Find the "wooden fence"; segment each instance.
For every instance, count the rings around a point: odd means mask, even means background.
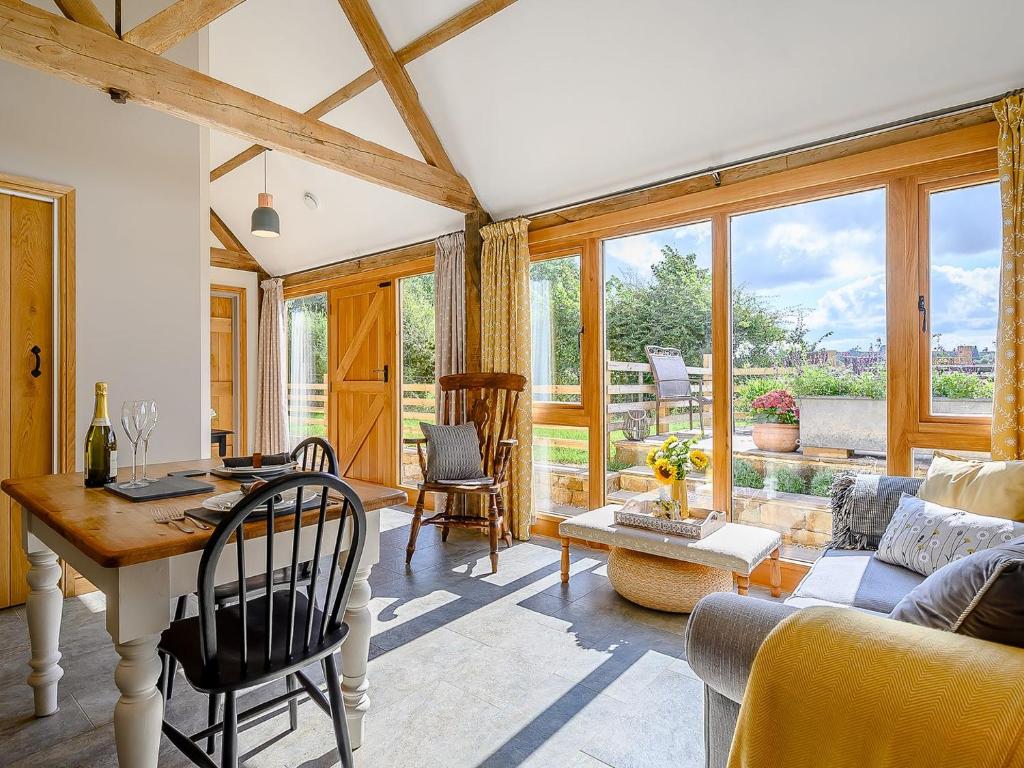
[[[621,431],[627,412],[641,410],[648,412],[653,418],[656,407],[655,396],[656,390],[651,377],[651,369],[648,363],[615,361],[608,359],[605,366],[605,384],[608,400],[606,406],[606,432]],[[288,385],[288,406],[290,422],[305,425],[319,425],[326,431],[327,386],[326,381],[319,383],[292,383]],[[401,384],[401,420],[408,421],[436,423],[435,385],[431,383]],[[552,402],[579,402],[582,388],[578,385],[553,384],[549,385],[534,385],[534,395],[548,396]],[[534,443],[554,448],[587,449],[588,445],[585,439],[577,439],[535,436]],[[702,366],[688,368],[693,377],[699,377],[704,397],[712,397],[711,366],[710,355],[705,355]],[[789,368],[743,368],[734,370],[734,378],[773,376],[791,372]],[[668,415],[668,406],[662,406],[662,424],[677,423],[686,415]],[[710,424],[710,412],[706,409],[705,424]]]

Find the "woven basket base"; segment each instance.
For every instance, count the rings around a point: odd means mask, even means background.
[[[612,547],[609,555],[607,573],[612,586],[621,596],[641,606],[657,610],[676,613],[690,613],[701,598],[711,593],[721,591],[733,591],[733,575],[727,571],[618,547]]]

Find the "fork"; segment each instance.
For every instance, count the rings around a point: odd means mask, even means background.
[[[184,533],[191,534],[196,532],[195,528],[191,527],[184,513],[170,509],[155,509],[152,514],[155,522],[169,525]]]

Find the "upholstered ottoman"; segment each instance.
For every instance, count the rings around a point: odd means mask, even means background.
[[[739,594],[747,594],[751,572],[765,560],[771,560],[771,593],[776,597],[781,594],[781,572],[779,561],[781,538],[778,532],[758,527],[729,523],[700,541],[616,524],[613,515],[619,505],[610,505],[562,521],[558,527],[562,543],[561,580],[566,583],[569,578],[569,553],[570,539],[610,546],[608,574],[612,586],[625,598],[646,607],[673,612],[689,612],[699,598],[716,591],[731,591],[734,574]]]

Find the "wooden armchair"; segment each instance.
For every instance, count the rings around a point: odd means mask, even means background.
[[[422,525],[442,525],[442,541],[446,541],[451,526],[483,529],[489,532],[492,571],[497,573],[499,537],[511,547],[511,537],[505,515],[503,492],[508,483],[507,473],[513,449],[517,444],[514,434],[520,396],[527,384],[523,375],[508,373],[467,373],[444,376],[439,380],[442,396],[439,411],[439,423],[458,425],[473,422],[477,431],[485,477],[477,480],[424,482],[418,484],[418,496],[408,545],[406,563],[410,563],[415,550],[418,534]],[[487,517],[480,517],[456,508],[456,497],[487,497]],[[444,511],[424,519],[423,510],[427,492],[447,494]],[[404,444],[416,446],[423,478],[427,478],[426,438],[404,439]]]

